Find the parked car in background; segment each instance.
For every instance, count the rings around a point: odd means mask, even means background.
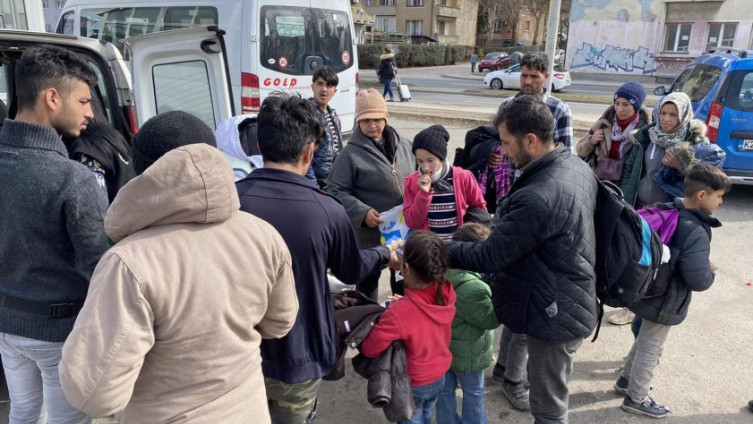
[[[565,50],[563,49],[558,49],[556,50],[555,51],[554,58],[554,62],[555,64],[564,65],[565,57]]]
[[[753,50],[746,51],[727,48],[718,48],[700,56],[692,61],[667,90],[663,85],[656,88],[654,94],[662,95],[677,91],[683,91],[690,97],[696,118],[705,122],[708,128],[707,135],[710,141],[719,145],[727,154],[723,168],[733,183],[753,185]]]
[[[510,66],[510,62],[511,60],[508,54],[503,52],[490,52],[485,55],[480,62],[478,66],[479,72],[483,72],[485,70],[494,71],[506,68]]]
[[[493,89],[505,89],[520,90],[520,65],[518,64],[507,69],[491,72],[484,77],[484,85]],[[559,91],[566,87],[571,85],[571,77],[569,72],[559,65],[555,65],[552,81],[552,91]]]

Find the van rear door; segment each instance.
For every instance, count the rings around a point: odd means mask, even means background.
[[[137,119],[139,126],[155,115],[172,110],[182,110],[198,117],[213,129],[224,120],[234,115],[232,98],[226,64],[223,31],[213,27],[198,27],[156,33],[124,39],[124,42],[131,53],[131,70]]]

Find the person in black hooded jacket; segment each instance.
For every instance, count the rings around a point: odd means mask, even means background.
[[[498,128],[503,152],[514,162],[519,174],[506,197],[500,202],[489,238],[485,242],[465,243],[452,243],[448,246],[451,267],[496,274],[493,296],[495,312],[500,322],[515,332],[528,335],[530,398],[531,412],[537,422],[567,423],[569,394],[568,381],[576,351],[597,324],[597,306],[595,284],[595,234],[593,217],[596,205],[597,182],[587,164],[569,152],[567,147],[553,141],[554,121],[547,105],[538,96],[522,95],[501,106],[493,123]]]

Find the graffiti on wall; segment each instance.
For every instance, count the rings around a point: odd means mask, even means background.
[[[602,70],[612,69],[616,71],[633,72],[638,69],[644,74],[654,73],[658,67],[656,57],[646,48],[641,46],[637,49],[622,48],[608,45],[602,49],[598,49],[589,43],[583,43],[581,48],[577,49],[573,57],[571,64],[571,68],[595,67]]]

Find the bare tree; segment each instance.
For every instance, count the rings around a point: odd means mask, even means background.
[[[540,27],[541,29],[542,18],[544,18],[548,15],[550,0],[528,0],[527,8],[530,13],[534,18],[535,23],[535,27],[534,36],[532,44],[534,45],[538,44],[539,33]]]
[[[500,0],[498,10],[498,18],[508,22],[511,26],[511,45],[516,47],[518,39],[518,26],[522,10],[524,5],[522,0]]]
[[[498,18],[499,7],[501,0],[479,0],[478,15],[478,22],[482,24],[486,35],[486,45],[491,45],[493,38],[495,24]]]

